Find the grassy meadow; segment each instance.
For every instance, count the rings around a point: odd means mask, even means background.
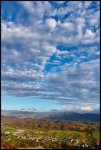
[[[78,149],[82,147],[83,148],[87,148],[93,144],[99,145],[100,135],[99,131],[96,131],[92,132],[92,134],[89,133],[84,131],[84,132],[73,130],[43,130],[31,129],[25,128],[13,127],[6,125],[2,125],[1,129],[2,133],[1,140],[1,147],[5,149],[16,149],[23,148],[36,147],[41,146],[41,147],[46,149],[47,148],[52,148],[50,149],[59,148],[78,148]]]

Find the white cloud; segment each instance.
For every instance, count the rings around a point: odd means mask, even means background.
[[[62,4],[66,1],[53,1],[58,4]]]
[[[90,1],[84,1],[84,7],[87,8],[89,7],[92,2]]]
[[[88,112],[93,110],[94,109],[90,106],[82,106],[80,109],[80,110]]]
[[[34,13],[34,6],[32,1],[19,1],[19,2],[28,12],[33,13]]]
[[[84,37],[84,38],[88,38],[89,39],[94,38],[95,34],[90,30],[87,29],[85,34]]]
[[[46,26],[50,29],[52,30],[55,29],[55,28],[57,24],[56,20],[52,18],[48,19],[46,21]]]
[[[68,31],[73,31],[74,29],[74,24],[70,22],[65,22],[61,24],[61,27],[67,30],[67,31],[70,30]]]
[[[66,6],[60,5],[56,8],[54,2],[30,2],[19,2],[22,9],[22,13],[26,11],[29,17],[22,18],[22,14],[17,17],[17,21],[10,21],[2,19],[2,58],[2,89],[8,94],[19,96],[36,96],[47,99],[56,100],[63,104],[68,103],[81,103],[81,101],[86,102],[90,102],[94,103],[99,101],[99,41],[99,10],[92,9],[88,9],[91,4],[92,6],[92,2],[83,4],[84,3],[76,1],[70,2],[66,2]],[[13,14],[13,13],[10,9],[10,13]],[[56,16],[56,20],[54,19]]]

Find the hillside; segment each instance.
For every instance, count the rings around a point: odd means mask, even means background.
[[[48,115],[48,119],[64,120],[70,121],[74,121],[89,122],[99,122],[100,120],[100,115],[98,114],[87,113],[83,114],[77,113],[72,112],[74,113],[70,112],[72,113],[64,112],[60,112],[62,113],[58,113],[54,115],[55,114],[53,114],[49,116]]]

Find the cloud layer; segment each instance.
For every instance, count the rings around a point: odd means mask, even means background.
[[[39,98],[57,101],[62,104],[66,104],[71,105],[77,103],[81,104],[86,103],[92,104],[99,103],[99,29],[99,18],[100,14],[99,9],[99,2],[95,1],[85,1],[81,2],[75,1],[60,1],[58,2],[54,1],[50,2],[46,1],[43,2],[22,1],[18,2],[2,2],[2,33],[1,37],[2,41],[2,92],[4,95],[21,96],[32,96],[36,98]]]

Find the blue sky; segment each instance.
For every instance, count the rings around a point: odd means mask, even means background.
[[[99,58],[100,52],[99,48],[100,30],[99,24],[100,25],[99,19],[100,15],[100,5],[99,1],[39,1],[15,1],[17,2],[9,1],[10,2],[4,1],[6,2],[2,2],[2,15],[1,19],[2,23],[1,25],[2,29],[1,35],[2,43],[2,49],[1,53],[2,59],[1,63],[2,63],[1,69],[2,73],[2,109],[20,110],[22,109],[29,110],[32,108],[38,111],[64,110],[83,111],[90,111],[99,110]]]

